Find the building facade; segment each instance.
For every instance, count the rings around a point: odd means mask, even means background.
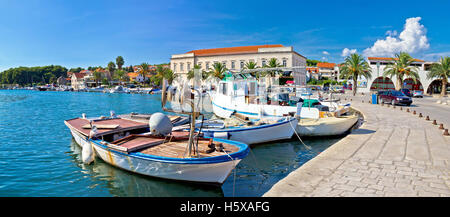
[[[358,87],[358,92],[365,92],[376,91],[382,89],[395,89],[402,84],[397,84],[397,79],[395,76],[391,78],[387,77],[383,77],[384,72],[387,65],[394,63],[395,58],[385,57],[368,57],[367,60],[372,71],[372,77],[367,80],[363,77],[359,78]],[[419,75],[419,79],[415,82],[409,78],[404,79],[403,83],[403,87],[412,90],[420,90],[430,94],[437,91],[432,90],[439,85],[439,79],[428,79],[427,74],[431,66],[435,62],[428,62],[423,60],[415,59],[414,60],[411,65],[412,66],[416,67]]]
[[[214,63],[222,63],[229,71],[236,72],[243,70],[248,62],[254,62],[258,67],[262,67],[267,64],[271,58],[276,58],[279,64],[284,67],[306,66],[306,58],[293,50],[293,46],[273,45],[258,45],[256,46],[247,46],[223,48],[205,49],[195,50],[182,54],[175,54],[171,56],[170,69],[175,73],[186,78],[188,72],[195,67],[193,65],[198,65],[201,70],[208,71],[212,69]]]

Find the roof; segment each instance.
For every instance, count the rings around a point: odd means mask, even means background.
[[[385,57],[368,57],[368,60],[382,60],[389,61],[396,60],[399,58]],[[413,59],[414,62],[426,62],[423,60],[417,59]]]
[[[317,67],[322,68],[335,68],[333,67],[337,64],[333,63],[323,63],[319,62],[318,64],[317,62]]]
[[[220,48],[207,49],[193,50],[186,53],[194,53],[195,56],[205,56],[218,55],[235,54],[254,53],[258,52],[259,47],[260,48],[266,48],[283,47],[283,45],[279,44],[275,45],[265,45],[245,46],[234,47]]]
[[[77,79],[80,79],[86,76],[86,74],[84,73],[73,73],[73,75],[75,75]]]
[[[134,78],[138,76],[140,74],[136,73],[130,73],[126,74],[131,78]]]

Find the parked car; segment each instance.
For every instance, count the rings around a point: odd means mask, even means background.
[[[414,90],[412,94],[412,97],[418,97],[423,98],[423,91],[418,90]]]
[[[394,105],[406,105],[408,106],[412,104],[412,100],[411,97],[406,96],[405,94],[400,91],[392,90],[388,90],[390,91],[380,91],[379,94],[380,102],[385,104],[388,103]]]
[[[345,93],[345,91],[342,87],[338,86],[334,87],[331,87],[331,91],[334,93]]]
[[[412,97],[412,94],[409,89],[401,89],[400,91],[404,94],[409,97]]]

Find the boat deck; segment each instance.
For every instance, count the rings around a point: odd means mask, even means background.
[[[168,142],[147,148],[139,152],[146,154],[160,156],[164,157],[181,158],[187,157],[187,151],[188,153],[187,147],[188,141],[186,140],[184,141]],[[209,149],[208,145],[211,143],[207,140],[199,140],[198,144],[199,154],[200,158],[217,156],[226,155],[226,152],[221,152],[217,150],[210,153],[205,152]],[[230,145],[223,143],[214,142],[216,146],[220,144],[223,145],[224,149],[228,153],[232,153],[238,151],[239,149],[238,147]]]
[[[122,151],[128,152],[140,152],[144,154],[166,157],[178,158],[182,158],[186,157],[189,136],[189,132],[185,131],[173,131],[171,136],[163,137],[158,137],[150,135],[137,135],[133,134],[110,143],[109,147]],[[227,153],[231,153],[238,151],[238,147],[232,145],[211,141],[210,139],[200,138],[198,141],[199,157],[211,157],[223,155],[227,154],[218,150],[221,145]],[[213,152],[207,153],[208,147],[212,142],[217,149]],[[195,143],[197,143],[197,139],[194,139]]]
[[[97,127],[97,136],[100,136],[114,133],[119,132],[126,130],[145,128],[149,127],[148,123],[144,124],[145,123],[119,118],[115,118],[113,119],[95,120],[91,123]],[[64,122],[70,127],[76,130],[83,135],[88,136],[91,129],[89,125],[90,124],[88,119],[78,118],[67,120]]]

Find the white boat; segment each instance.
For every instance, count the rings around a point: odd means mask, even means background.
[[[119,168],[144,175],[161,178],[183,181],[218,184],[222,184],[240,161],[248,155],[249,151],[248,145],[239,142],[215,138],[198,137],[188,132],[178,132],[172,131],[169,135],[161,136],[151,125],[122,118],[91,119],[81,118],[76,118],[65,121],[75,140],[82,148],[84,153],[93,150],[93,154],[108,163]],[[194,141],[193,146],[186,147]]]
[[[85,91],[90,92],[104,92],[105,88],[101,87],[96,87],[92,88],[87,88],[87,90]]]
[[[203,133],[205,137],[220,138],[241,142],[249,145],[288,139],[292,138],[293,135],[297,126],[298,120],[292,117],[283,117],[285,118],[270,119],[260,120],[262,119],[248,120],[250,121],[240,120],[235,121],[232,123],[223,123],[229,121],[215,120],[198,121],[196,125],[197,131]],[[182,125],[177,129],[183,129]],[[184,126],[184,128],[188,128],[190,126]]]
[[[267,92],[266,88],[264,84],[258,83],[256,79],[249,75],[238,75],[229,74],[223,80],[219,82],[217,91],[212,94],[211,99],[214,114],[222,118],[228,118],[233,114],[238,114],[252,118],[294,116],[295,115],[300,118],[296,131],[301,135],[315,136],[318,135],[339,135],[348,131],[357,121],[358,117],[354,115],[344,116],[350,109],[349,104],[338,104],[335,102],[317,102],[321,104],[327,104],[334,108],[334,111],[329,111],[330,107],[324,105],[316,106],[311,105],[314,101],[308,101],[309,105],[300,109],[300,114],[297,113],[298,108],[279,98],[286,94],[289,101],[288,93]],[[313,120],[319,120],[320,124],[311,124]],[[308,124],[307,128],[302,127],[303,124]]]
[[[117,86],[110,90],[110,93],[127,93],[130,91],[126,88],[123,88],[125,87],[118,85],[120,86]]]
[[[328,117],[316,119],[300,119],[300,120],[296,128],[297,133],[302,136],[326,136],[341,135],[347,132],[355,125],[358,120],[358,116],[352,115],[350,116],[332,117]]]

